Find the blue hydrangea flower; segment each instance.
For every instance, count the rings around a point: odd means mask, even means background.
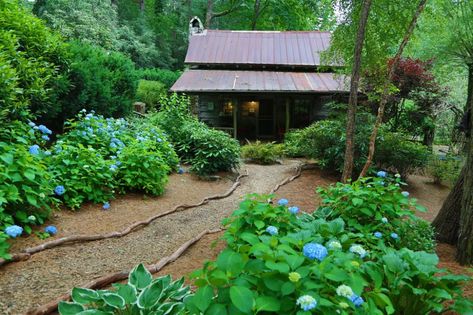
[[[23,231],[23,228],[17,225],[11,225],[13,226],[9,226],[5,229],[5,233],[12,238],[15,238],[21,235]]]
[[[312,260],[315,259],[322,261],[328,254],[326,247],[320,244],[316,243],[309,243],[303,246],[303,255]]]
[[[110,203],[108,202],[106,202],[104,203],[102,208],[104,209],[102,210],[108,210],[110,207]]]
[[[49,141],[50,140],[49,136],[45,135],[44,134],[41,138],[46,141]]]
[[[161,138],[157,138],[158,143],[159,142],[162,142],[162,139]]]
[[[46,151],[45,150],[44,155],[49,156],[51,155],[51,152],[50,151]]]
[[[374,233],[374,236],[377,238],[382,238],[382,233],[378,231]]]
[[[308,295],[304,295],[300,297],[299,297],[296,302],[296,305],[299,305],[303,311],[309,311],[313,309],[317,306],[317,302],[312,296]]]
[[[390,236],[392,237],[390,238],[397,239],[399,238],[398,234],[393,232],[393,234],[392,232]]]
[[[114,164],[110,166],[110,171],[115,172],[117,169],[117,165]]]
[[[277,235],[278,233],[278,229],[274,226],[269,226],[266,228],[266,232],[270,234],[271,235]]]
[[[45,126],[43,125],[39,125],[38,128],[43,134],[50,134],[48,135],[52,134],[52,131]]]
[[[388,223],[388,219],[385,217],[384,216],[381,220],[381,222],[385,224]]]
[[[57,228],[55,226],[49,225],[51,226],[47,226],[44,230],[44,232],[49,234],[52,235],[58,234],[57,233]]]
[[[115,164],[117,166],[119,166],[123,163],[120,161],[116,161]]]
[[[355,294],[353,294],[350,298],[350,299],[354,304],[357,307],[361,306],[364,302],[363,298],[362,297]]]
[[[289,212],[292,214],[297,214],[299,212],[299,208],[295,206],[292,206],[288,208]]]
[[[183,168],[180,167],[178,170],[178,174],[183,174],[185,172]]]
[[[30,121],[28,124],[29,126],[33,128],[35,125],[36,127],[35,123]]]
[[[404,197],[408,197],[410,195],[409,192],[405,191],[401,192],[401,193]]]
[[[278,205],[282,206],[286,206],[288,204],[288,200],[284,198],[283,198],[278,201]]]
[[[379,177],[383,178],[387,177],[387,172],[383,171],[378,171],[377,173],[377,177]]]
[[[38,155],[39,153],[40,148],[39,146],[35,144],[35,145],[30,146],[29,149],[29,153],[33,155]]]
[[[65,189],[64,186],[60,185],[59,185],[55,187],[54,192],[56,195],[60,196],[64,194],[65,193]]]

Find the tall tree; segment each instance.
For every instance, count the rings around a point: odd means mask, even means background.
[[[371,0],[364,0],[361,9],[355,45],[352,71],[350,87],[350,92],[347,116],[346,137],[346,145],[343,171],[342,176],[342,182],[346,182],[353,174],[354,159],[355,145],[354,141],[355,135],[355,127],[356,113],[358,98],[358,90],[360,78],[363,45],[365,36],[365,31],[371,5]]]
[[[415,13],[406,32],[402,41],[389,69],[387,78],[384,85],[377,116],[370,139],[368,155],[366,162],[360,174],[360,178],[366,176],[373,159],[375,151],[375,145],[378,132],[380,126],[382,122],[385,108],[389,96],[390,82],[400,60],[402,54],[414,30],[420,15],[424,9],[426,4],[426,0],[420,0]]]
[[[236,10],[241,6],[242,2],[242,0],[228,0],[228,3],[225,3],[225,8],[220,11],[214,11],[215,5],[215,0],[208,0],[207,3],[207,9],[205,23],[205,27],[209,29],[212,27],[212,21],[216,18],[228,15]]]
[[[443,10],[448,16],[449,25],[442,25],[441,28],[448,27],[451,35],[440,42],[445,53],[449,55],[453,61],[462,65],[467,69],[468,82],[467,99],[465,109],[465,117],[463,125],[467,140],[466,145],[466,162],[460,177],[447,198],[433,224],[440,239],[457,246],[456,260],[462,264],[473,264],[473,122],[473,25],[473,8],[468,0],[460,0],[455,2],[447,2],[443,4]]]

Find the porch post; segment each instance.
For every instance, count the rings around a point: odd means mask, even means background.
[[[289,130],[290,126],[290,97],[286,98],[286,111],[285,128],[285,129],[286,134]]]
[[[236,140],[237,138],[237,122],[238,104],[238,100],[237,98],[233,98],[232,101],[232,105],[233,105],[232,109],[233,121],[233,135]]]

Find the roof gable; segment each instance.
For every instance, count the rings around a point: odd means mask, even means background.
[[[205,30],[202,34],[198,34],[191,36],[185,62],[186,64],[195,65],[199,64],[210,65],[265,65],[301,67],[314,66],[321,66],[320,53],[328,48],[330,43],[331,32],[309,31],[290,31],[286,32],[268,31],[233,31]]]

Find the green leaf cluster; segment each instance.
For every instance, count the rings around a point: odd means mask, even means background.
[[[230,171],[238,167],[240,162],[240,147],[238,142],[225,133],[211,128],[196,119],[190,112],[190,101],[188,97],[174,94],[160,99],[161,107],[159,113],[150,115],[150,121],[161,127],[169,136],[170,140],[174,145],[177,153],[183,161],[191,164],[191,171],[202,176],[206,176],[221,171]]]
[[[183,314],[184,307],[183,299],[190,295],[190,288],[183,285],[184,279],[173,281],[170,276],[164,276],[153,279],[150,273],[142,263],[133,269],[130,273],[128,283],[124,284],[113,284],[113,290],[94,290],[82,288],[73,288],[71,296],[73,302],[60,302],[58,309],[60,315],[72,315],[85,314],[106,315],[119,314],[136,315],[147,314],[166,315]]]
[[[432,312],[441,312],[451,309],[464,313],[471,309],[472,303],[462,297],[461,285],[468,277],[452,275],[443,270],[437,268],[438,258],[435,254],[405,248],[398,250],[395,244],[382,240],[374,241],[371,237],[371,230],[362,226],[368,220],[360,221],[359,230],[352,227],[353,222],[345,221],[342,216],[333,215],[327,219],[305,214],[296,215],[289,212],[287,206],[273,205],[267,202],[272,196],[250,195],[231,216],[223,222],[227,229],[223,237],[228,245],[214,261],[207,262],[202,269],[195,271],[192,275],[198,288],[194,295],[188,297],[184,300],[189,314],[309,314],[313,313],[330,314],[426,314]],[[411,213],[404,208],[411,203],[402,201],[397,186],[393,183],[387,186],[397,194],[391,201],[402,205],[391,209],[384,209],[383,198],[366,199],[365,208],[371,209],[370,202],[377,211],[395,212],[391,217],[397,218]],[[333,208],[346,207],[350,204],[361,207],[365,201],[362,191],[366,188],[369,194],[376,193],[360,182],[360,188],[354,187],[362,198],[356,199],[349,195],[330,204]],[[321,259],[311,259],[304,254],[304,244],[316,243],[327,248],[327,255]],[[317,301],[316,307],[310,311],[303,311],[296,302],[298,297],[309,295]],[[345,296],[337,291],[341,285],[349,286],[354,295],[362,297],[363,303],[355,305],[351,296]],[[276,227],[279,231],[273,235],[265,231],[268,226]],[[352,248],[356,245],[361,246],[367,253],[362,255]],[[394,219],[392,225],[400,223]],[[351,213],[357,209],[350,208]],[[387,187],[385,193],[390,194]]]
[[[318,121],[303,129],[287,133],[284,142],[286,148],[286,152],[291,156],[303,156],[315,159],[321,168],[341,172],[343,167],[345,149],[346,125],[345,118],[335,118]],[[383,128],[379,131],[376,143],[376,150],[374,158],[377,167],[397,170],[405,179],[413,170],[426,166],[430,155],[428,149],[421,144],[410,141],[407,135],[400,133],[393,133]],[[355,132],[355,139],[354,166],[355,172],[360,171],[366,160],[373,119],[372,115],[360,113],[357,118],[357,128]]]
[[[251,143],[250,142],[241,148],[242,157],[254,163],[266,165],[271,164],[275,164],[280,159],[284,156],[284,145],[280,144],[277,144],[273,142],[269,143],[265,143],[258,141]]]

